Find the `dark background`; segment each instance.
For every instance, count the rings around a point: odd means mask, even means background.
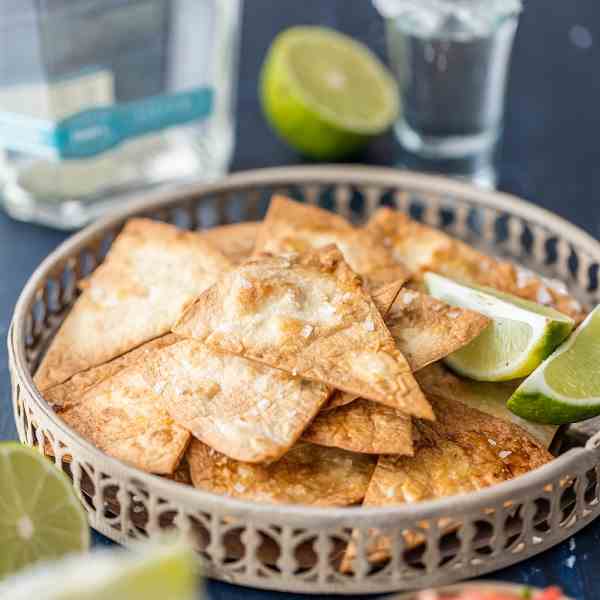
[[[516,37],[508,90],[504,141],[499,160],[499,187],[558,213],[598,237],[600,233],[600,211],[597,207],[600,179],[597,139],[600,132],[600,76],[600,3],[596,0],[525,0],[526,5]],[[334,27],[363,41],[384,58],[383,24],[368,0],[247,0],[244,13],[237,115],[237,144],[232,170],[299,163],[301,159],[273,136],[261,116],[256,91],[257,75],[268,44],[280,30],[294,24],[316,24]],[[20,290],[35,267],[66,236],[62,233],[31,225],[17,223],[0,213],[0,421],[0,439],[16,437],[11,411],[5,339],[13,306]],[[600,521],[562,544],[542,555],[495,574],[493,578],[540,585],[558,583],[576,600],[594,600],[600,596],[600,525]],[[376,141],[356,160],[368,164],[394,165],[402,156],[389,134]],[[290,600],[301,597],[249,590],[211,581],[208,592],[212,600],[243,597],[249,600],[283,598]],[[104,543],[100,536],[96,536],[97,543]]]

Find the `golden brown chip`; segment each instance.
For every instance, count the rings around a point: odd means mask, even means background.
[[[520,418],[509,410],[506,405],[507,401],[519,385],[521,380],[502,382],[480,382],[460,377],[445,368],[441,363],[430,365],[417,373],[416,378],[425,394],[440,397],[452,402],[458,401],[472,408],[518,426],[524,430],[545,448],[549,448],[558,428],[557,426],[540,424]]]
[[[152,339],[167,333],[183,309],[216,279],[217,274],[230,266],[230,262],[198,234],[179,230],[173,226],[145,219],[133,219],[128,222],[113,244],[105,260],[84,283],[84,289],[53,340],[35,376],[35,382],[41,391],[65,381],[75,374],[108,361]]]
[[[461,348],[481,333],[489,323],[488,318],[473,311],[450,306],[421,292],[406,288],[399,292],[389,310],[385,312],[384,320],[400,351],[406,358],[413,373]],[[322,409],[327,411],[351,403],[358,396],[337,390]],[[374,292],[373,299],[377,306],[378,301]]]
[[[258,232],[261,224],[258,222],[244,222],[220,226],[201,231],[202,237],[214,246],[234,264],[238,264],[249,258],[253,251]]]
[[[409,274],[408,270],[395,260],[379,240],[368,231],[355,228],[346,219],[327,210],[294,201],[283,196],[273,196],[268,211],[260,228],[256,243],[255,252],[266,252],[274,254],[299,253],[321,248],[333,244],[339,248],[350,267],[357,273],[366,278],[370,286],[392,281],[405,281]]]
[[[197,440],[193,440],[187,454],[192,482],[195,487],[215,493],[259,502],[290,503],[323,506],[341,506],[354,504],[362,500],[375,465],[374,457],[349,452],[335,448],[331,448],[300,442],[278,461],[267,465],[242,463],[226,457]]]
[[[348,405],[332,410],[321,412],[303,434],[302,439],[316,444],[341,448],[355,452],[375,454],[393,454],[412,455],[413,451],[411,418],[395,409],[363,399],[358,399]]]
[[[521,475],[550,461],[552,457],[547,450],[518,426],[493,417],[458,402],[452,402],[442,398],[429,396],[437,417],[435,422],[415,421],[415,452],[413,457],[395,456],[381,456],[370,483],[363,506],[384,506],[418,502],[474,491]],[[368,549],[369,559],[373,562],[383,561],[389,556],[390,540],[384,534],[373,530]],[[342,570],[351,570],[351,560],[356,554],[355,545],[350,543],[342,564]],[[407,541],[409,545],[419,541],[413,534],[408,536]]]
[[[579,322],[585,317],[585,312],[578,301],[557,287],[507,262],[487,256],[467,244],[436,229],[411,220],[406,214],[386,208],[382,208],[376,212],[369,222],[367,229],[380,239],[392,253],[394,258],[413,271],[414,275],[419,279],[426,270],[434,271],[446,276],[472,283],[491,287],[532,301],[551,306]]]
[[[184,455],[175,471],[169,475],[164,475],[164,477],[173,481],[186,485],[193,485],[191,478],[189,466],[186,456]]]
[[[408,414],[433,419],[433,414],[411,373],[408,363],[398,350],[377,308],[363,287],[360,278],[351,271],[337,248],[329,247],[317,252],[277,257],[266,255],[246,263],[226,273],[187,310],[174,328],[175,334],[200,340],[217,350],[243,356],[308,379],[325,383],[334,387],[400,409]]]
[[[489,325],[490,321],[487,317],[470,310],[454,307],[425,294],[409,289],[404,289],[399,294],[385,317],[385,322],[396,342],[398,348],[406,358],[413,372],[418,371],[427,365],[441,359],[464,346],[476,337]]]
[[[58,413],[69,426],[105,453],[145,471],[158,474],[170,474],[176,469],[190,439],[189,432],[176,424],[163,406],[161,397],[156,394],[144,376],[144,363],[137,363],[90,387],[89,379],[82,381],[81,393],[77,393],[76,385],[71,385],[66,407]],[[56,389],[52,390],[60,398],[64,397]]]
[[[216,351],[196,340],[183,340],[153,355],[145,364],[148,382],[162,398],[172,418],[181,426],[189,430],[195,437],[229,457],[245,462],[270,462],[278,459],[293,445],[307,427],[331,392],[326,385],[292,376],[287,373],[241,357]]]
[[[81,394],[102,381],[139,362],[147,360],[153,353],[174,343],[180,338],[170,332],[133,350],[102,365],[80,372],[64,383],[52,387],[42,394],[47,401],[57,413],[65,410],[75,403],[79,402]]]

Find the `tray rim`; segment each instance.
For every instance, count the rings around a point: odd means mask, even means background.
[[[200,498],[210,504],[223,502],[225,497],[174,482],[140,470],[105,454],[66,425],[43,398],[26,367],[23,328],[18,326],[24,322],[29,300],[34,294],[40,283],[58,260],[105,229],[118,225],[125,219],[142,211],[163,208],[176,203],[181,196],[218,191],[232,191],[242,185],[259,183],[266,180],[277,183],[302,180],[315,181],[321,177],[328,181],[335,179],[351,185],[354,179],[363,182],[367,178],[377,178],[379,184],[389,179],[390,185],[397,183],[399,177],[412,186],[444,193],[454,190],[460,195],[486,200],[491,206],[509,208],[545,220],[550,219],[567,228],[591,246],[596,245],[600,254],[600,242],[596,242],[593,237],[556,214],[508,194],[479,189],[467,184],[442,177],[395,170],[390,168],[361,166],[302,166],[298,167],[279,167],[238,172],[212,183],[186,185],[139,194],[131,198],[131,204],[110,214],[69,237],[45,258],[31,275],[18,298],[8,334],[9,352],[14,359],[14,366],[20,379],[45,415],[67,436],[73,438],[87,453],[99,455],[104,462],[138,480],[149,478],[154,486],[162,487],[170,492],[178,491],[190,500]],[[552,461],[526,474],[478,491],[444,498],[388,507],[364,507],[360,506],[328,508],[288,504],[277,505],[242,500],[226,497],[225,501],[240,512],[271,512],[274,506],[287,516],[299,516],[330,517],[340,509],[345,516],[356,516],[417,515],[421,518],[427,518],[442,510],[460,505],[466,509],[472,504],[478,504],[510,490],[517,492],[551,476],[554,471],[558,471],[596,449],[595,439],[591,437],[585,447],[573,448]]]

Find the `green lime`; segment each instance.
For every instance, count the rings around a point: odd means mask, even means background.
[[[554,309],[487,288],[468,285],[428,272],[425,276],[425,283],[431,295],[451,305],[474,310],[489,317],[493,321],[480,335],[465,346],[447,357],[445,361],[456,372],[479,381],[504,381],[527,376],[570,334],[574,325],[573,320]]]
[[[90,537],[86,514],[67,476],[37,451],[14,442],[5,442],[0,444],[0,580],[36,561],[54,559],[69,553],[85,550],[89,547]]]
[[[394,121],[398,113],[399,100],[396,84],[386,68],[366,46],[345,35],[323,27],[293,27],[279,34],[272,43],[263,65],[260,83],[260,96],[265,115],[272,126],[290,145],[303,154],[318,159],[335,159],[353,153],[374,136],[384,132]]]
[[[39,564],[16,575],[0,584],[0,597],[15,600],[30,600],[34,598],[49,600],[189,600],[197,598],[197,577],[196,558],[191,550],[179,545],[171,546],[155,546],[136,553],[121,550],[103,551],[67,557],[57,562]]]
[[[583,420],[600,414],[600,304],[594,310],[571,336],[520,385],[508,401],[509,409],[521,417],[541,423],[562,424]]]

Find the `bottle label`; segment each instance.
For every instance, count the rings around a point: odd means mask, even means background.
[[[20,151],[51,158],[68,159],[88,158],[104,152],[131,138],[205,118],[213,111],[214,94],[210,87],[205,86],[169,94],[158,95],[124,103],[113,104],[113,83],[109,72],[97,71],[54,84],[34,84],[0,92],[0,143],[6,149]],[[12,105],[17,110],[9,110]]]

